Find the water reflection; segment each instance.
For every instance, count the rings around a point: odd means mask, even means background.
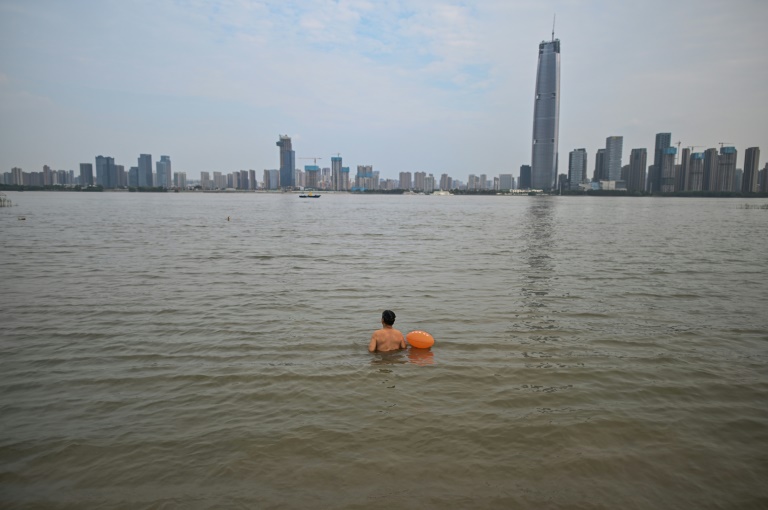
[[[409,348],[408,351],[408,360],[412,363],[421,366],[431,365],[434,364],[434,352],[430,349],[419,349]]]
[[[539,297],[548,295],[551,290],[550,283],[554,269],[552,254],[556,247],[553,235],[555,219],[554,209],[556,205],[557,197],[536,197],[530,201],[530,204],[524,215],[521,227],[523,234],[525,245],[523,256],[528,268],[523,270],[524,279],[522,293],[526,298],[533,298],[527,301],[529,307],[537,307],[544,306]]]
[[[431,365],[435,363],[434,356],[434,352],[430,349],[423,349],[407,348],[409,349],[380,353],[373,353],[371,361],[371,365],[377,366],[388,365],[395,365],[411,363],[421,366]]]

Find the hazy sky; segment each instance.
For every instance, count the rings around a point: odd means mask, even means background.
[[[486,0],[477,2],[328,0],[280,1],[0,0],[0,170],[7,172],[14,166],[39,172],[45,163],[56,169],[75,169],[103,153],[126,167],[136,166],[139,153],[171,155],[174,169],[196,179],[201,171],[260,170],[279,167],[278,135],[290,134],[297,157],[322,157],[319,166],[330,166],[330,156],[340,153],[354,175],[357,164],[372,164],[382,177],[397,178],[399,171],[422,171],[466,180],[468,173],[517,173],[520,165],[530,163],[534,84],[539,41],[551,38],[552,14],[557,13],[556,36],[561,40],[560,173],[567,172],[568,152],[578,147],[588,148],[590,176],[596,152],[610,135],[624,135],[624,163],[633,147],[646,147],[652,153],[655,133],[670,131],[674,142],[711,147],[729,141],[738,148],[740,168],[746,147],[762,147],[761,168],[768,157],[768,0],[639,1],[635,2]]]

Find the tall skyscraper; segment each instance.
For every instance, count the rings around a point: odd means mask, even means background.
[[[705,153],[691,153],[685,185],[686,187],[686,191],[704,191],[704,171]]]
[[[11,184],[16,185],[24,185],[23,172],[21,168],[17,167],[13,167],[11,171],[12,177]]]
[[[341,174],[340,183],[342,186],[341,190],[348,191],[350,187],[350,176],[349,178],[350,171],[349,167],[341,166]]]
[[[605,164],[605,149],[598,149],[596,155],[595,161],[595,165],[592,182],[598,182],[602,180],[607,180],[607,174]]]
[[[675,163],[677,148],[673,147],[668,147],[663,150],[661,162],[660,183],[660,191],[663,193],[670,193],[675,191],[675,177],[676,165]]]
[[[729,192],[734,191],[734,181],[736,168],[737,150],[733,147],[723,146],[720,151],[719,160],[718,191],[722,191]]]
[[[758,191],[758,175],[760,151],[758,147],[752,147],[747,149],[746,149],[741,191],[747,193],[753,193]]]
[[[159,187],[168,188],[172,187],[172,170],[170,157],[166,155],[161,155],[160,161],[156,162],[157,182],[155,182],[155,186]]]
[[[127,187],[127,174],[124,169],[124,165],[115,165],[115,172],[117,177],[116,182],[116,187],[123,188]]]
[[[664,151],[671,146],[671,133],[656,133],[653,168],[648,176],[648,188],[651,193],[658,193],[661,189],[662,160],[664,159]]]
[[[414,189],[418,191],[422,191],[424,190],[426,174],[425,172],[414,172]]]
[[[719,176],[719,157],[716,148],[709,148],[704,153],[703,185],[703,191],[717,191]]]
[[[118,185],[117,170],[114,163],[114,158],[110,157],[105,157],[100,155],[96,157],[96,177],[97,185],[101,185],[105,188],[116,188]]]
[[[647,159],[647,148],[636,148],[631,150],[630,156],[629,171],[627,182],[627,190],[631,192],[640,191],[640,192],[645,190],[646,169]]]
[[[80,182],[81,186],[91,186],[94,184],[93,169],[93,165],[88,163],[80,163]]]
[[[399,189],[410,190],[412,187],[412,176],[411,172],[399,172]]]
[[[305,176],[306,182],[305,187],[309,189],[319,189],[320,179],[320,167],[316,165],[305,165]]]
[[[341,181],[342,177],[342,173],[341,171],[343,162],[342,161],[342,156],[338,155],[331,158],[331,189],[338,191],[344,190],[346,189],[344,185]]]
[[[139,187],[153,187],[152,170],[152,158],[150,154],[140,154],[138,159],[139,179]]]
[[[613,181],[617,181],[621,180],[622,155],[623,147],[623,136],[611,136],[606,139],[606,145],[604,165],[606,180]]]
[[[532,144],[531,188],[548,190],[553,188],[557,177],[558,155],[560,67],[560,39],[554,39],[554,30],[553,37],[549,42],[544,41],[539,44],[539,51],[535,95]]]
[[[284,189],[292,188],[296,186],[294,173],[295,167],[295,153],[292,149],[292,145],[291,138],[286,135],[279,135],[279,141],[275,144],[280,147],[280,187]]]
[[[512,174],[499,174],[499,190],[503,191],[507,191],[513,189],[514,189],[514,179]]]
[[[532,170],[530,165],[521,165],[520,169],[519,180],[519,189],[532,189]]]
[[[676,190],[681,191],[688,191],[688,181],[690,177],[690,162],[691,148],[683,148],[680,160],[680,166],[681,170],[676,177]]]
[[[585,181],[587,162],[587,151],[583,148],[573,150],[569,154],[569,161],[568,174],[569,188],[572,190],[578,190],[581,183]]]

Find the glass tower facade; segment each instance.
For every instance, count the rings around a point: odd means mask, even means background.
[[[292,188],[296,186],[294,177],[295,161],[295,153],[292,149],[291,137],[284,135],[280,135],[279,140],[276,145],[280,147],[280,188]]]
[[[552,190],[556,183],[558,159],[559,106],[560,68],[560,42],[558,38],[551,41],[540,43],[538,61],[535,95],[532,144],[531,187],[535,189]]]

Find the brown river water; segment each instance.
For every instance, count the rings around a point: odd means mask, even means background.
[[[327,194],[310,201],[291,194],[165,194],[8,192],[16,207],[0,209],[0,508],[134,508],[587,509],[768,508],[768,210],[744,207],[764,204],[762,199],[373,196]],[[399,330],[428,330],[438,341],[431,350],[369,355],[366,344],[386,308],[396,311]]]

